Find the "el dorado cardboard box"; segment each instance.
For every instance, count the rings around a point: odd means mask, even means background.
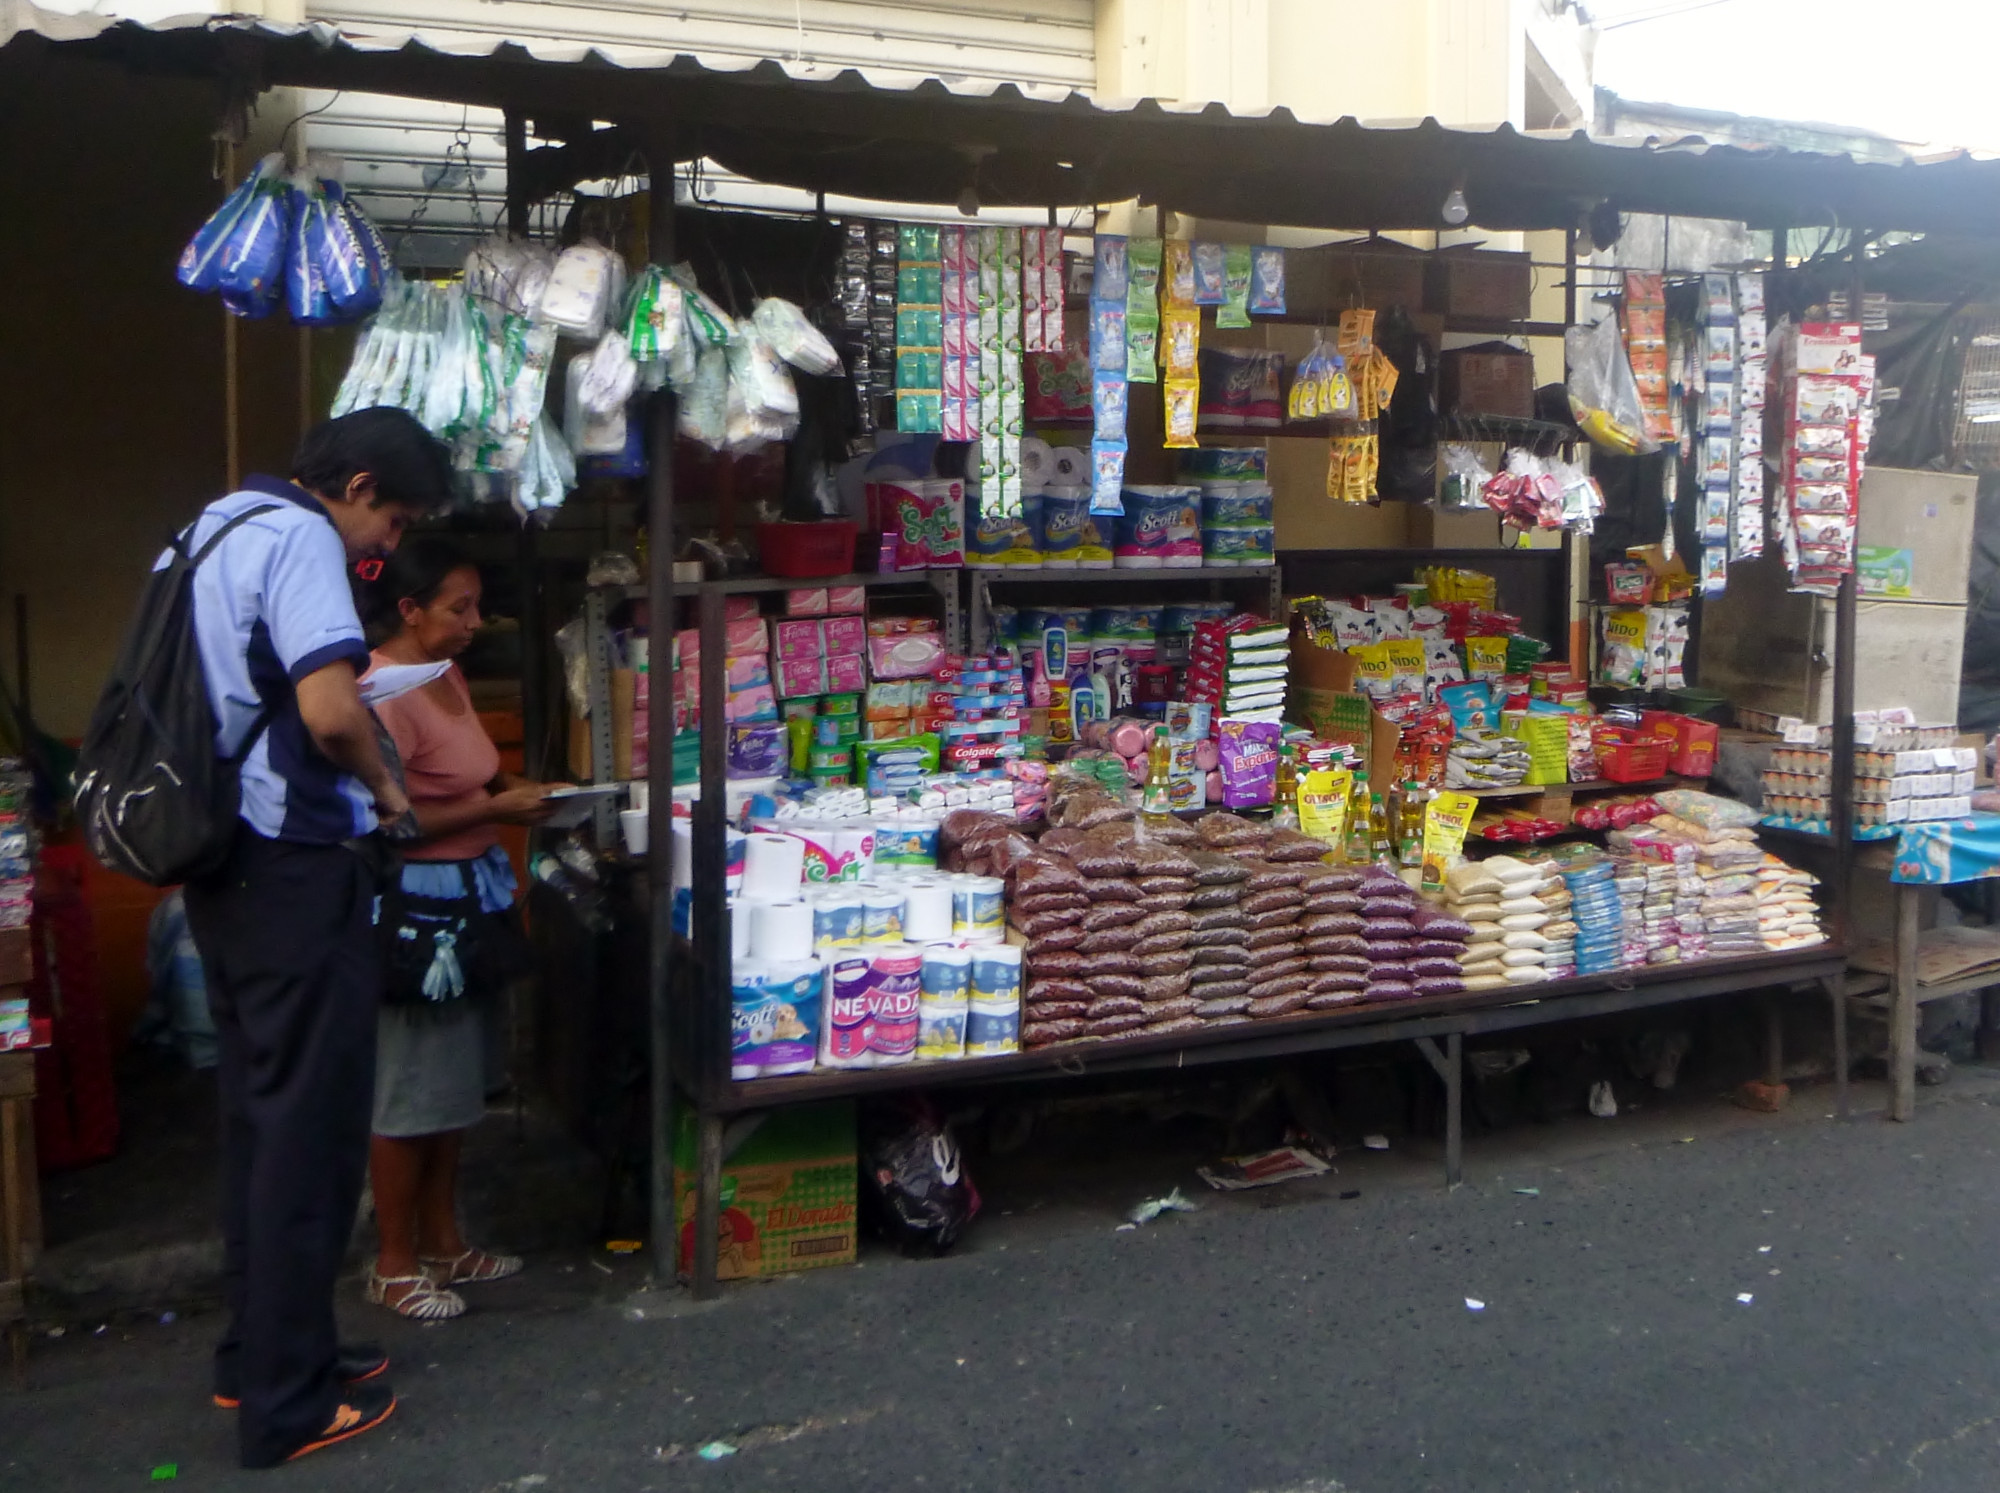
[[[855,1109],[851,1100],[770,1111],[722,1162],[717,1276],[724,1280],[761,1277],[854,1262],[857,1244],[857,1151]],[[676,1220],[679,1271],[689,1274],[693,1265],[697,1123],[693,1110],[681,1109],[676,1116],[675,1147]]]

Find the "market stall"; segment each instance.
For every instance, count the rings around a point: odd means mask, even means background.
[[[1759,359],[1784,276],[1620,277],[1618,318],[1576,329],[1478,310],[1458,256],[1423,256],[1413,296],[1451,328],[1519,338],[1571,332],[1571,421],[1523,404],[1521,350],[1463,350],[1448,391],[1419,372],[1437,352],[1350,258],[1173,232],[1147,212],[1132,233],[842,219],[821,297],[723,310],[724,284],[676,269],[677,213],[658,193],[637,254],[572,243],[542,268],[584,307],[555,326],[510,260],[490,282],[538,397],[559,331],[573,338],[565,386],[588,395],[561,433],[526,399],[506,495],[534,510],[568,490],[563,457],[593,442],[647,492],[647,545],[642,650],[612,656],[608,611],[589,625],[590,777],[620,779],[613,672],[634,675],[629,734],[645,728],[644,806],[596,817],[596,854],[644,843],[653,1087],[653,1241],[664,1272],[686,1194],[697,1290],[713,1287],[724,1124],[730,1114],[888,1089],[1180,1066],[1395,1039],[1422,1039],[1455,1100],[1465,1035],[1730,991],[1819,981],[1842,1016],[1840,921],[1853,760],[1851,681],[1836,680],[1829,737],[1829,906],[1731,801],[1702,792],[1704,725],[1689,712],[1581,708],[1677,704],[1693,592],[1716,593],[1764,545],[1784,559],[1784,583],[1830,593],[1851,643],[1853,521],[1867,381],[1840,329],[1794,335],[1789,378]],[[1805,224],[1836,205],[1847,223],[1984,227],[1970,163],[1910,170],[1422,129],[1398,132],[914,91],[677,66],[648,72],[332,47],[243,28],[267,79],[404,90],[631,121],[531,151],[515,136],[513,192],[549,191],[646,153],[659,169],[705,154],[771,181],[937,203],[964,197],[970,146],[979,200],[1056,204],[1140,197],[1182,213],[1310,227],[1431,228],[1447,195],[1487,227],[1570,229],[1592,205]],[[787,561],[792,576],[679,576],[692,493],[676,492],[675,436],[722,446],[785,445],[811,377],[849,389],[862,435],[917,436],[922,468],[874,471],[860,518],[763,543],[834,543],[834,563]],[[1327,504],[1429,496],[1563,539],[1500,578],[1466,555],[1410,549],[1282,556],[1264,448],[1311,440]],[[1571,594],[1569,546],[1602,512],[1585,434],[1699,513],[1692,568],[1667,544],[1620,561],[1601,598]],[[92,45],[211,66],[209,40],[108,33]],[[692,1186],[675,1183],[669,1072],[696,1106]],[[1772,507],[1760,487],[1778,449],[1828,466],[1806,504],[1791,467]],[[1323,333],[1302,358],[1236,338],[1263,319]],[[1069,406],[1031,412],[1032,367],[1067,373]]]

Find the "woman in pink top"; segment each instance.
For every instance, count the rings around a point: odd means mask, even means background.
[[[498,840],[500,824],[536,824],[546,817],[545,787],[500,771],[499,753],[480,723],[462,672],[452,663],[437,680],[376,706],[376,714],[394,741],[423,840],[407,851],[399,892],[383,896],[378,921],[385,948],[384,1002],[380,1018],[371,1171],[380,1248],[369,1283],[369,1299],[419,1321],[458,1317],[466,1307],[453,1285],[498,1280],[521,1270],[521,1260],[470,1247],[459,1231],[455,1192],[462,1133],[482,1117],[487,1088],[485,1026],[502,986],[518,971],[519,936],[513,921],[514,875]],[[371,588],[371,621],[393,631],[373,653],[374,666],[449,663],[469,646],[480,625],[481,576],[469,556],[441,536],[406,539]]]

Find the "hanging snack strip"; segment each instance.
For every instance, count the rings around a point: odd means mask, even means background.
[[[872,274],[871,226],[866,220],[850,219],[842,223],[842,243],[836,266],[836,295],[848,349],[847,369],[854,388],[859,434],[872,434],[876,428],[874,396],[883,390],[877,380],[893,383],[893,361],[873,332],[876,292]],[[894,336],[894,260],[890,259],[887,271],[887,330]]]
[[[1121,499],[1127,446],[1126,423],[1128,358],[1126,312],[1129,283],[1129,241],[1124,235],[1101,235],[1095,237],[1090,322],[1093,433],[1091,513],[1123,514]]]
[[[1335,344],[1337,358],[1343,362],[1352,395],[1352,418],[1367,422],[1375,422],[1388,405],[1399,377],[1393,364],[1373,343],[1372,335],[1375,312],[1367,309],[1349,309],[1341,313]],[[1330,440],[1327,491],[1329,499],[1349,503],[1366,503],[1376,499],[1379,464],[1379,435],[1371,432],[1337,436]],[[1335,408],[1322,412],[1337,416]]]
[[[1029,227],[1021,230],[1022,268],[1022,347],[1025,352],[1062,352],[1064,294],[1061,229]]]
[[[1128,278],[1126,302],[1127,383],[1157,383],[1158,377],[1160,318],[1158,294],[1164,246],[1160,239],[1133,239],[1128,246]]]
[[[1620,321],[1648,437],[1664,445],[1674,439],[1669,397],[1666,315],[1663,276],[1627,271]]]
[[[1726,587],[1733,490],[1736,469],[1735,438],[1737,419],[1739,331],[1735,289],[1728,274],[1710,274],[1702,276],[1700,309],[1703,392],[1699,405],[1699,439],[1695,442],[1702,499],[1700,534],[1702,545],[1700,580],[1704,595],[1720,595]]]
[[[1743,274],[1736,276],[1738,377],[1736,462],[1729,547],[1730,560],[1759,557],[1763,552],[1766,538],[1765,509],[1764,424],[1768,374],[1766,317],[1762,274]]]
[[[941,432],[946,441],[967,442],[981,439],[981,346],[979,334],[980,292],[975,249],[967,240],[979,231],[949,224],[940,233],[943,362]],[[991,490],[984,485],[984,450],[979,471],[982,495]]]
[[[1021,513],[1020,469],[1022,373],[1018,328],[1021,309],[1021,239],[1012,228],[983,227],[965,230],[969,285],[976,283],[977,317],[971,330],[976,334],[978,472],[983,511],[1012,516]]]
[[[943,328],[941,234],[936,225],[905,224],[897,226],[896,394],[898,431],[909,433],[934,433],[942,431]]]
[[[1161,293],[1161,362],[1165,373],[1164,400],[1165,447],[1186,448],[1195,447],[1199,402],[1200,312],[1198,306],[1199,288],[1196,261],[1196,247],[1183,240],[1167,240],[1163,246]]]
[[[1783,543],[1795,590],[1831,597],[1854,564],[1861,448],[1862,410],[1866,391],[1872,384],[1872,365],[1864,371],[1859,325],[1807,323],[1798,332],[1787,396],[1786,509]]]

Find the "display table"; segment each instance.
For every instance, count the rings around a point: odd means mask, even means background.
[[[1976,814],[1966,819],[1908,826],[1896,838],[1889,874],[1895,889],[1895,922],[1890,964],[1889,1067],[1891,1090],[1888,1118],[1905,1122],[1914,1116],[1917,1016],[1921,1004],[2000,985],[2000,931],[1958,928],[1920,932],[1921,889],[2000,876],[2000,814]]]
[[[6,1328],[16,1378],[24,1374],[26,1357],[25,1281],[37,1228],[36,1169],[33,1144],[32,1109],[35,1087],[34,1052],[20,1050],[0,1054],[0,1325]]]

